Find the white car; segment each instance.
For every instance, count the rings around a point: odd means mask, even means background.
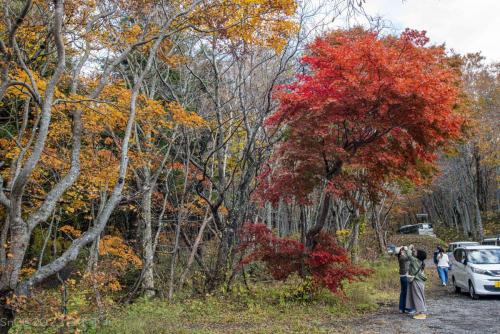
[[[450,260],[452,264],[450,274],[452,282],[456,292],[468,291],[471,298],[476,299],[482,295],[500,295],[500,246],[488,246],[481,245],[477,246],[465,246],[455,249],[453,256]]]

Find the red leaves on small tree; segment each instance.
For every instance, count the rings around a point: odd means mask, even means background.
[[[326,190],[337,196],[356,188],[374,188],[390,179],[405,178],[418,183],[428,176],[436,156],[435,151],[459,136],[462,120],[455,110],[459,94],[459,77],[456,69],[452,68],[443,47],[426,47],[428,40],[424,33],[408,29],[399,36],[383,36],[376,32],[356,28],[349,30],[337,30],[317,39],[309,45],[308,54],[301,60],[308,70],[308,74],[297,76],[297,81],[278,90],[276,96],[280,103],[278,110],[267,119],[267,127],[283,130],[283,138],[260,177],[259,198],[276,203],[280,199],[296,198],[305,203],[310,192],[326,180],[329,185]]]
[[[345,249],[338,245],[331,236],[324,233],[319,234],[316,239],[316,244],[312,251],[307,250],[301,242],[288,238],[275,237],[265,224],[259,224],[245,223],[240,231],[241,241],[239,251],[248,253],[239,264],[243,265],[258,261],[262,261],[275,280],[285,280],[293,273],[301,274],[304,272],[311,276],[315,285],[326,287],[333,293],[341,292],[341,283],[345,280],[351,281],[367,275],[372,271],[354,266],[349,259]]]

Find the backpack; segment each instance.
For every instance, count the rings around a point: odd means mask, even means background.
[[[437,251],[435,251],[433,255],[433,260],[434,264],[436,264],[437,266],[438,262],[438,256],[439,252]]]
[[[417,249],[416,259],[417,257],[420,261],[424,262],[427,258],[427,253],[423,250],[421,249]]]

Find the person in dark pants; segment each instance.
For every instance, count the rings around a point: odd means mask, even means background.
[[[406,309],[406,302],[408,286],[408,274],[410,262],[408,257],[406,253],[406,247],[399,247],[395,250],[398,257],[399,267],[400,281],[401,291],[400,289],[399,312],[402,313],[408,312],[412,310]]]

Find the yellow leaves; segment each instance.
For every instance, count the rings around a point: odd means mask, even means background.
[[[297,4],[295,0],[220,0],[211,2],[199,8],[196,12],[192,14],[191,20],[197,25],[206,30],[214,31],[213,35],[219,38],[238,43],[242,41],[246,44],[269,47],[277,51],[281,50],[285,44],[288,37],[297,30],[297,24],[293,22],[292,15],[296,12]]]
[[[67,313],[57,312],[55,312],[52,318],[48,323],[52,323],[53,327],[56,323],[60,323],[63,324],[65,328],[74,328],[73,333],[78,334],[80,333],[78,326],[81,320],[81,317],[78,311],[71,311]]]
[[[120,291],[122,288],[121,284],[116,280],[114,280],[108,283],[108,288],[112,291],[117,292],[115,291]]]
[[[161,43],[160,47],[158,51],[158,58],[165,63],[171,68],[175,68],[185,63],[187,59],[183,56],[178,54],[175,54],[173,49],[172,48],[173,42],[169,39],[164,39]]]
[[[101,149],[97,151],[97,156],[100,158],[108,159],[112,159],[113,155],[113,154],[110,150],[106,149]]]
[[[349,229],[340,229],[336,231],[336,236],[339,238],[344,238],[350,235],[350,233],[351,233]]]
[[[92,19],[91,16],[96,14],[96,4],[96,0],[65,0],[65,10],[67,21],[65,24],[71,27],[73,32],[77,32],[75,30],[83,29],[88,21]]]
[[[343,245],[345,246],[348,243],[350,234],[351,234],[351,230],[349,229],[340,229],[336,231],[336,237],[339,242]]]
[[[9,77],[11,80],[21,82],[31,87],[32,83],[30,77],[25,71],[20,68],[15,68],[9,73]],[[25,98],[30,96],[28,89],[23,86],[18,85],[8,87],[6,94],[8,97],[12,97]],[[39,75],[36,71],[32,71],[31,75],[36,86],[35,88],[39,91],[40,94],[44,95],[47,85],[47,80]],[[61,91],[56,88],[54,96],[58,98],[64,96]]]
[[[29,267],[25,267],[27,268],[22,268],[20,272],[21,276],[26,277],[30,277],[36,270],[35,268]]]
[[[19,311],[26,307],[27,302],[28,304],[29,298],[26,296],[14,294],[13,295],[6,298],[6,304],[10,306],[13,310]]]
[[[31,86],[31,81],[27,73],[20,69],[16,69],[11,72],[9,76],[11,80],[21,82]],[[25,97],[29,96],[28,90],[22,86],[16,85],[8,88],[7,92],[7,96],[12,97]],[[35,82],[38,90],[42,93],[45,91],[46,85],[46,81],[39,78],[38,74],[36,72],[32,74],[34,82]]]
[[[298,32],[298,26],[295,22],[278,20],[272,23],[268,34],[264,35],[263,45],[275,50],[279,52],[283,49],[287,42],[288,37],[292,34]]]
[[[70,278],[66,280],[66,282],[67,286],[71,288],[75,287],[77,283],[75,279]]]
[[[59,227],[59,231],[67,234],[73,237],[77,238],[81,236],[81,231],[69,225],[65,225],[60,228]],[[71,211],[68,212],[74,212],[74,209],[70,207]]]
[[[100,101],[89,102],[83,110],[84,112],[82,118],[85,128],[93,134],[99,134],[108,127],[112,129],[119,129],[124,127],[128,118],[131,94],[130,90],[125,86],[123,82],[115,81],[105,87],[100,97]]]
[[[143,95],[139,96],[139,107],[137,111],[137,121],[143,125],[149,126],[150,130],[153,130],[156,125],[166,126],[166,112],[160,102],[156,100],[148,98]]]
[[[35,54],[39,47],[40,43],[42,43],[47,33],[47,27],[39,21],[35,20],[31,20],[27,19],[29,20],[24,20],[22,25],[18,28],[17,37],[18,35],[17,41],[21,48],[31,57]],[[47,5],[45,3],[44,7]]]
[[[181,65],[186,63],[187,61],[187,59],[183,56],[173,54],[175,55],[167,56],[160,55],[160,58],[168,65],[173,68],[179,67]]]
[[[167,107],[172,115],[172,119],[175,124],[183,125],[184,126],[193,128],[197,128],[205,125],[206,123],[204,119],[195,113],[186,111],[178,102],[173,101],[173,102],[168,103]]]
[[[4,155],[6,159],[15,159],[19,154],[21,150],[17,145],[13,145],[9,150],[6,151]]]
[[[130,264],[138,268],[142,267],[142,262],[138,256],[134,252],[132,248],[126,244],[123,239],[117,236],[107,235],[100,240],[99,245],[99,254],[102,256],[110,256],[118,258],[112,263],[122,269],[127,266],[126,265]]]
[[[141,27],[137,24],[135,24],[123,32],[123,38],[125,43],[132,44],[137,42],[142,31]]]
[[[219,213],[223,216],[227,216],[229,213],[228,209],[224,206],[220,206],[218,212],[219,210]]]
[[[196,195],[192,202],[186,203],[184,206],[185,210],[191,215],[203,216],[206,205],[204,201],[201,197],[197,196]]]

